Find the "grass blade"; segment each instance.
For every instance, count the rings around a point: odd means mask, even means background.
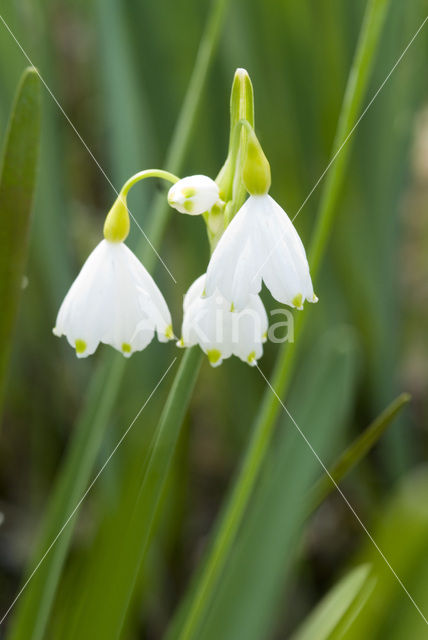
[[[332,634],[336,631],[339,624],[352,613],[353,617],[356,616],[373,590],[376,580],[370,577],[370,565],[362,565],[353,570],[334,586],[306,619],[302,626],[293,634],[290,640],[332,640]]]
[[[142,456],[147,455],[138,497],[132,513],[123,527],[120,543],[109,557],[108,563],[104,563],[104,579],[92,585],[93,589],[89,591],[90,597],[86,597],[86,590],[82,595],[78,624],[73,629],[73,637],[78,637],[84,640],[94,638],[96,634],[107,640],[119,639],[141,566],[147,551],[163,488],[165,484],[187,406],[197,378],[203,354],[197,347],[185,351],[148,453],[142,451]],[[108,580],[111,575],[115,576],[114,581]]]
[[[239,637],[251,640],[270,637],[278,616],[284,609],[283,590],[291,574],[299,550],[306,509],[305,495],[318,474],[319,463],[295,428],[290,428],[290,419],[284,411],[275,445],[271,448],[253,499],[250,504],[240,532],[239,541],[235,545],[212,601],[204,609],[205,616],[195,631],[195,637],[211,640],[234,640]],[[287,404],[291,414],[322,459],[332,455],[331,443],[339,441],[348,417],[355,391],[357,367],[357,344],[353,332],[341,327],[327,332],[315,346],[299,374]],[[170,633],[168,640],[181,636],[177,628],[177,635]],[[221,549],[213,548],[213,554],[221,553]],[[198,588],[198,582],[194,580],[194,589]]]
[[[349,640],[388,638],[395,640],[406,638],[421,640],[427,636],[427,613],[428,607],[427,570],[428,556],[427,550],[428,522],[428,511],[426,497],[428,489],[428,475],[426,467],[421,467],[406,476],[398,485],[394,493],[380,510],[376,510],[373,535],[389,562],[389,567],[368,539],[365,543],[358,555],[357,562],[369,563],[376,581],[372,595],[365,603],[359,615],[352,622],[344,637]],[[391,566],[408,590],[413,602],[403,590],[395,575],[391,572]]]
[[[31,214],[34,196],[38,158],[40,131],[40,80],[35,68],[28,68],[24,73],[17,91],[9,122],[3,154],[0,178],[0,299],[2,303],[2,311],[0,315],[0,408],[1,408],[5,377],[9,358],[13,330],[16,318],[23,274],[26,258]]]
[[[388,406],[342,454],[330,470],[331,475],[337,484],[360,462],[377,442],[406,404],[410,401],[411,397],[408,393],[402,393]],[[312,503],[311,508],[315,510],[335,488],[335,486],[326,474],[319,480],[314,488]]]

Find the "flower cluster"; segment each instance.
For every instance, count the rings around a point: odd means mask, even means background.
[[[125,356],[144,349],[156,334],[161,343],[174,338],[170,311],[160,290],[141,262],[124,243],[130,227],[126,198],[129,189],[138,181],[147,177],[161,177],[174,183],[168,194],[168,203],[181,213],[204,216],[209,234],[215,229],[212,254],[206,272],[191,285],[184,298],[182,331],[178,347],[200,346],[214,367],[233,354],[250,365],[255,365],[262,354],[268,331],[268,318],[259,294],[263,283],[278,302],[301,310],[305,301],[316,302],[305,250],[298,234],[287,214],[268,193],[271,181],[269,164],[249,122],[241,119],[235,126],[233,140],[238,140],[239,149],[230,149],[226,163],[216,181],[201,174],[180,179],[167,172],[159,170],[142,171],[128,180],[106,218],[103,239],[89,256],[61,305],[54,330],[55,335],[65,335],[80,358],[94,353],[100,342],[111,345]],[[233,210],[239,198],[241,184],[250,196]],[[243,144],[241,130],[245,132]]]

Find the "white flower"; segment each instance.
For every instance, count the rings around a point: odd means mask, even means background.
[[[204,175],[195,175],[181,179],[171,187],[168,193],[168,200],[169,204],[180,212],[192,215],[198,215],[210,210],[216,203],[219,199],[219,188],[214,180]]]
[[[287,214],[267,193],[263,195],[250,196],[229,224],[214,251],[207,269],[206,292],[208,296],[213,295],[216,289],[238,310],[242,309],[248,304],[249,296],[259,293],[263,280],[275,300],[302,310],[304,299],[314,303],[318,300],[314,293],[306,253],[299,236]]]
[[[66,335],[70,345],[75,347],[77,357],[85,357],[94,353],[100,342],[111,345],[127,357],[135,351],[143,350],[151,341],[156,329],[159,340],[163,342],[173,337],[170,312],[162,295],[152,278],[131,250],[123,242],[110,242],[104,238],[89,256],[61,305],[53,332],[58,336]]]
[[[191,285],[184,298],[184,314],[181,339],[177,344],[182,347],[189,347],[198,344],[207,355],[212,366],[219,366],[224,359],[234,355],[250,365],[254,366],[262,355],[263,349],[262,345],[266,340],[268,325],[268,318],[262,302],[258,295],[251,295],[245,308],[238,312],[231,311],[231,304],[217,292],[211,297],[202,297],[205,285],[206,274],[203,274]]]

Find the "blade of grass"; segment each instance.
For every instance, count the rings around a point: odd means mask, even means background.
[[[428,510],[426,497],[428,489],[428,475],[426,467],[421,467],[405,477],[398,485],[393,495],[388,498],[385,505],[375,509],[374,537],[397,573],[404,582],[417,606],[426,618],[428,607],[428,593],[426,586],[428,519]],[[408,638],[421,640],[427,636],[427,621],[420,615],[391,572],[388,566],[368,541],[358,553],[357,563],[370,563],[376,582],[372,595],[365,603],[359,615],[352,623],[346,633],[346,640],[373,640],[381,638],[395,639]]]
[[[1,410],[5,378],[10,354],[13,330],[16,319],[27,252],[30,221],[35,189],[39,147],[40,129],[40,80],[35,68],[27,68],[22,77],[16,95],[10,118],[3,152],[0,179],[0,299],[2,303],[2,310],[0,314],[0,415]]]
[[[82,597],[78,621],[73,630],[73,637],[89,640],[98,636],[106,640],[119,639],[143,559],[146,554],[152,531],[152,525],[154,521],[179,435],[185,411],[197,378],[202,358],[202,352],[195,347],[185,352],[151,443],[143,468],[143,474],[137,500],[131,513],[123,526],[120,544],[108,554],[108,563],[103,557],[104,573],[104,581],[98,584],[90,599]],[[114,580],[109,580],[110,576],[114,576]]]
[[[337,484],[358,464],[378,441],[382,435],[406,404],[410,401],[411,397],[408,393],[402,393],[367,427],[341,455],[330,469],[331,476]],[[336,487],[326,474],[316,484],[313,490],[313,494],[311,504],[311,510],[316,509]]]
[[[234,640],[240,637],[250,640],[272,637],[274,627],[279,615],[283,621],[286,599],[284,593],[300,551],[306,515],[306,495],[319,473],[319,463],[315,456],[308,455],[307,446],[298,431],[289,429],[290,419],[285,412],[281,418],[274,446],[270,447],[266,464],[263,468],[257,488],[253,495],[231,555],[219,581],[211,607],[199,627],[198,636],[208,640]],[[343,436],[343,429],[348,423],[356,386],[358,366],[358,345],[354,332],[347,327],[339,326],[326,332],[316,343],[299,371],[287,402],[291,414],[323,460],[329,460],[334,454],[331,443],[338,443]],[[199,584],[194,580],[196,590]]]
[[[122,3],[118,0],[96,0],[94,7],[100,42],[100,57],[106,126],[109,133],[108,140],[110,151],[109,155],[113,180],[119,190],[128,177],[148,165],[155,154],[153,130],[143,93],[145,86],[141,87],[141,81],[137,82],[137,73],[135,69],[135,61],[129,49],[129,41],[125,27]],[[148,204],[147,199],[148,190],[138,190],[136,194],[136,211]]]
[[[221,515],[221,522],[208,560],[194,595],[193,601],[179,638],[185,640],[197,637],[200,622],[211,604],[218,578],[225,565],[248,504],[272,437],[276,419],[280,410],[280,405],[271,390],[267,389],[264,396],[260,412],[254,427],[252,436],[245,455],[239,476],[233,488],[227,504]],[[333,147],[333,154],[342,143],[357,120],[362,101],[367,87],[389,2],[385,0],[370,0],[367,6],[353,63],[350,72]],[[334,217],[337,200],[351,146],[348,142],[333,164],[327,176],[309,256],[312,274],[316,279],[325,252]],[[279,396],[283,396],[288,387],[298,348],[288,349],[285,344],[279,353],[271,380],[272,386]],[[296,316],[295,337],[301,334],[308,312]]]
[[[88,401],[77,423],[75,432],[49,504],[35,551],[29,564],[29,575],[61,528],[89,482],[90,475],[118,392],[125,368],[125,360],[106,353],[98,365],[88,392]],[[29,585],[19,602],[9,636],[10,640],[42,640],[46,627],[58,583],[73,531],[74,519],[63,533]],[[179,173],[188,146],[192,126],[208,72],[218,40],[221,26],[228,0],[215,0],[209,15],[191,79],[166,160],[166,166],[175,173]],[[154,246],[159,246],[166,224],[169,210],[164,197],[159,197],[154,207],[148,235]],[[144,263],[149,271],[153,270],[156,257],[145,241],[141,241],[139,251],[144,257]]]
[[[332,634],[345,617],[349,616],[352,609],[353,617],[357,615],[364,603],[370,595],[375,585],[375,579],[370,577],[370,565],[362,565],[351,571],[335,585],[305,620],[301,626],[292,636],[289,640],[331,640]]]

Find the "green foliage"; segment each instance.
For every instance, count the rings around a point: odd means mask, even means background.
[[[340,456],[329,471],[330,476],[326,475],[320,479],[314,489],[313,495],[314,495],[313,503],[316,507],[325,500],[329,493],[335,489],[335,484],[331,481],[331,477],[337,485],[366,455],[379,440],[390,424],[403,408],[410,400],[410,395],[404,392],[390,404]]]
[[[343,638],[343,632],[339,629],[350,615],[358,615],[361,608],[373,590],[376,580],[370,576],[370,565],[362,565],[353,570],[336,584],[311,613],[300,628],[292,636],[291,640],[329,640]]]
[[[284,582],[289,579],[302,533],[308,489],[319,471],[320,465],[288,415],[284,414],[280,422],[280,428],[277,441],[266,462],[262,479],[243,522],[239,538],[222,568],[220,581],[215,590],[202,590],[208,570],[214,571],[218,568],[212,564],[212,558],[223,563],[224,549],[216,549],[217,539],[213,541],[207,563],[198,579],[192,587],[192,594],[189,605],[168,639],[202,638],[209,640],[219,637],[231,640],[241,635],[249,640],[269,636],[276,616],[283,608],[280,598]],[[333,453],[329,442],[339,441],[339,434],[346,423],[356,380],[356,342],[352,332],[340,329],[328,333],[306,361],[287,403],[287,408],[322,460]],[[309,401],[301,405],[302,392],[308,395]]]
[[[104,572],[103,579],[92,582],[90,577],[79,603],[79,619],[70,637],[93,638],[97,633],[107,640],[120,637],[121,632],[151,537],[161,497],[168,475],[172,458],[175,451],[186,407],[191,397],[198,374],[202,358],[201,352],[195,346],[184,354],[167,402],[165,406],[145,459],[141,465],[143,469],[136,498],[131,511],[127,513],[121,527],[120,538],[115,540],[116,553],[111,556],[111,549],[107,552],[111,559],[108,565],[103,564]],[[114,582],[108,580],[112,570],[115,576]]]
[[[63,564],[73,531],[73,520],[70,516],[89,482],[92,469],[98,453],[102,435],[108,424],[108,418],[113,406],[124,370],[124,360],[107,356],[100,364],[88,393],[88,401],[81,414],[69,451],[54,489],[31,564],[30,576],[35,574],[18,605],[10,636],[12,640],[30,637],[35,640],[43,637]],[[178,172],[191,130],[191,122],[198,105],[200,95],[217,37],[225,4],[224,0],[219,0],[214,6],[208,21],[206,34],[201,43],[200,55],[196,62],[194,75],[176,127],[176,133],[172,140],[169,155],[172,170]],[[166,223],[167,206],[160,202],[154,213],[150,236],[156,245],[159,241]],[[150,268],[156,257],[148,251],[146,241],[141,241],[147,258],[144,263]],[[37,568],[43,557],[42,567]],[[49,548],[48,557],[43,558]],[[59,530],[62,534],[56,539]],[[55,539],[51,552],[50,547]]]
[[[0,181],[0,299],[2,303],[2,311],[0,315],[0,412],[2,401],[4,380],[6,373],[22,284],[27,254],[30,219],[34,197],[39,148],[40,128],[40,81],[36,69],[28,68],[24,73],[17,91],[8,126],[1,160]]]
[[[242,521],[259,473],[264,461],[281,406],[277,399],[287,391],[296,359],[297,349],[284,344],[278,354],[274,371],[272,375],[272,387],[265,390],[263,400],[253,428],[253,434],[247,447],[238,477],[231,491],[226,510],[223,513],[211,555],[206,564],[204,574],[194,598],[182,636],[183,640],[191,638],[201,621],[202,602],[215,590],[220,575],[224,568]],[[341,138],[349,123],[356,121],[359,107],[363,97],[363,92],[367,85],[375,51],[380,37],[380,30],[387,4],[382,0],[375,0],[368,5],[365,19],[363,23],[356,54],[350,73],[337,131],[336,138]],[[320,260],[325,251],[329,234],[332,230],[334,205],[343,177],[343,171],[346,154],[339,163],[332,167],[322,201],[309,258],[312,273],[315,277],[320,265]],[[308,314],[298,316],[296,323],[296,330],[298,337]]]
[[[409,637],[420,640],[426,637],[428,596],[426,571],[428,559],[426,542],[428,533],[428,510],[426,504],[426,494],[428,486],[428,469],[424,468],[410,475],[400,483],[395,493],[379,514],[376,514],[373,536],[388,561],[383,560],[371,542],[367,539],[357,561],[369,562],[372,568],[371,574],[375,580],[375,587],[372,595],[364,604],[360,613],[343,637],[347,640],[356,640],[363,637],[369,640],[376,638],[386,637],[397,640]],[[401,585],[396,576],[402,581]]]
[[[215,371],[204,361],[191,403],[189,397],[201,357],[197,349],[186,355],[176,386],[189,383],[180,398],[166,396],[176,365],[70,521],[62,528],[129,424],[177,353],[175,345],[153,345],[127,362],[105,349],[86,362],[76,361],[68,346],[50,335],[57,308],[86,256],[102,235],[102,222],[116,195],[53,101],[46,95],[35,213],[28,258],[29,285],[22,294],[20,315],[0,297],[0,323],[13,313],[16,325],[0,454],[0,509],[5,517],[0,529],[0,607],[5,612],[40,560],[44,559],[5,622],[11,640],[97,638],[180,637],[191,610],[197,614],[188,637],[266,639],[280,637],[361,640],[425,638],[426,624],[341,499],[321,477],[322,471],[258,371],[231,359]],[[421,148],[425,136],[421,108],[426,100],[426,27],[420,33],[312,195],[307,196],[425,17],[422,0],[409,3],[381,0],[356,3],[219,0],[211,5],[190,0],[183,3],[106,0],[93,3],[50,1],[46,3],[8,3],[1,12],[116,189],[137,170],[158,165],[181,176],[202,173],[215,177],[227,153],[229,129],[228,94],[236,67],[247,68],[254,86],[258,136],[272,168],[272,194],[293,218],[305,202],[294,223],[310,251],[320,303],[295,316],[295,345],[267,344],[260,366],[264,374],[274,370],[273,386],[337,480],[347,476],[343,490],[423,613],[427,612],[426,472],[408,471],[426,459],[426,353],[425,258],[427,254],[426,183]],[[183,294],[192,280],[205,270],[209,251],[202,221],[168,214],[164,188],[154,181],[131,190],[129,208],[178,281],[174,283],[134,224],[128,238],[165,293],[178,335]],[[4,128],[22,65],[22,53],[5,29],[0,42],[0,124]],[[244,83],[247,111],[233,109],[232,118],[254,120],[250,81]],[[240,182],[227,183],[233,209],[245,195]],[[174,441],[165,455],[152,445],[160,432]],[[401,388],[407,388],[415,400],[405,409]],[[13,284],[0,274],[0,287]],[[268,312],[275,303],[263,296]],[[253,455],[242,455],[250,441]]]

